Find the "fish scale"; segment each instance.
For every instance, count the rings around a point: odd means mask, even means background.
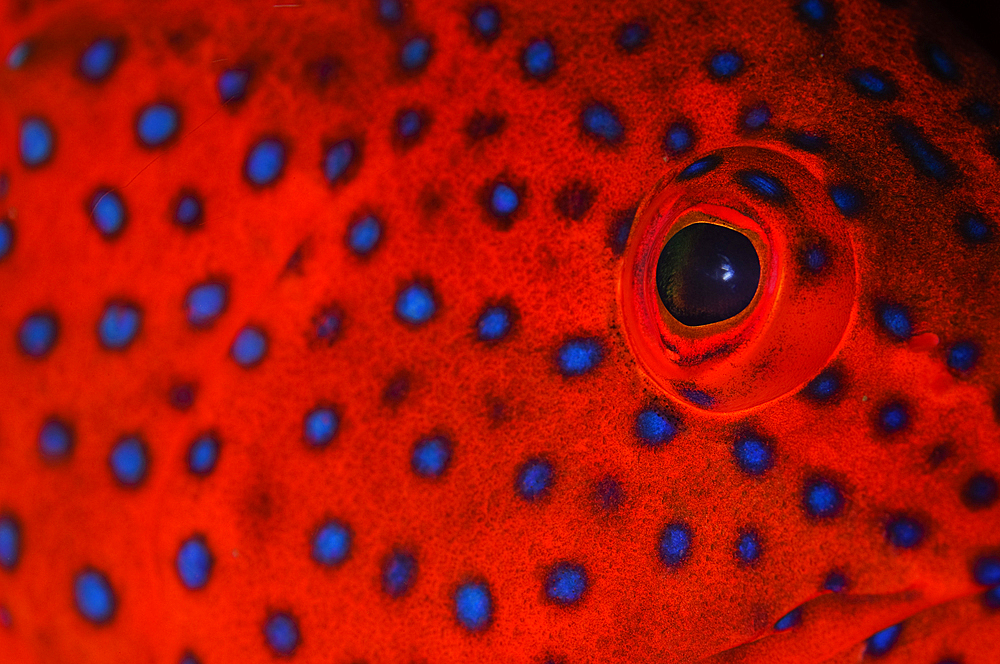
[[[883,661],[991,662],[1000,596],[974,576],[976,562],[997,553],[997,333],[996,157],[989,150],[993,123],[970,120],[970,103],[996,104],[996,66],[931,7],[868,2],[730,3],[397,4],[382,3],[246,5],[83,3],[8,8],[0,51],[11,54],[0,76],[1,208],[14,237],[0,256],[0,394],[0,654],[13,662],[156,662],[192,664],[283,659],[345,662],[853,661],[885,651]],[[710,350],[682,371],[655,357],[638,321],[656,319],[628,290],[645,242],[663,248],[664,191],[699,196],[763,226],[775,281],[740,315],[698,338]],[[118,350],[102,346],[98,321],[111,301],[136,306],[139,331]],[[148,465],[135,487],[116,479],[112,449],[130,435],[144,441]],[[155,102],[176,109],[179,124],[160,145],[142,145],[141,110]],[[32,313],[54,315],[58,328],[51,348],[32,358],[18,338]],[[190,322],[191,289],[207,282],[225,286],[225,303],[204,326]],[[125,211],[122,231],[106,236],[93,223],[95,191],[119,194]],[[111,37],[118,55],[102,81],[86,80],[79,58],[100,37]],[[68,424],[73,443],[66,458],[46,458],[38,448],[41,426],[53,416]],[[21,141],[28,118],[42,119],[53,133],[51,157],[30,164]],[[413,456],[421,440],[445,439],[448,458],[437,478],[417,473]],[[216,467],[200,476],[187,467],[190,444],[208,432],[220,441]],[[348,229],[370,214],[381,230],[370,253],[352,251]],[[328,407],[336,420],[329,443],[309,442],[306,417]],[[696,367],[733,353],[750,359],[710,385]],[[263,332],[264,353],[241,364],[234,343],[248,326]],[[389,563],[402,552],[415,562],[402,593],[387,592]],[[329,523],[344,528],[346,548],[323,563],[318,536]],[[502,306],[511,326],[495,340],[480,339],[483,312]],[[202,218],[190,229],[174,219],[182,192],[197,196]],[[245,95],[220,99],[219,78],[226,71],[248,72]],[[475,11],[494,7],[501,27],[493,37],[476,31]],[[284,150],[273,171],[251,156],[265,139]],[[555,55],[551,70],[526,59],[531,45],[545,42]],[[208,567],[178,555],[191,540],[206,544]],[[763,440],[767,463],[744,459],[746,439]],[[414,138],[399,133],[400,118],[413,109],[421,122]],[[81,596],[80,575],[93,571],[107,586]],[[635,49],[618,43],[629,24],[647,30]],[[813,334],[780,331],[794,309]],[[430,44],[426,63],[405,63],[420,39]],[[975,348],[969,369],[957,369],[954,348]],[[832,507],[816,508],[815,487],[830,487]],[[327,339],[317,325],[329,311],[340,319]],[[828,262],[811,274],[805,255],[812,247]],[[548,480],[524,478],[532,463],[551,469]],[[883,316],[886,305],[898,309],[902,335]],[[775,625],[797,607],[800,621],[785,630]],[[832,376],[838,385],[825,397],[814,382]],[[191,570],[206,574],[204,588],[188,588]],[[191,386],[190,407],[177,407],[180,386]],[[755,559],[738,545],[748,535],[760,549]],[[878,633],[900,623],[896,640]]]

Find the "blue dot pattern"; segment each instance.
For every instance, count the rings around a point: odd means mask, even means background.
[[[324,447],[330,443],[336,435],[339,425],[339,419],[336,412],[330,407],[317,407],[307,413],[304,419],[304,438],[309,445],[316,447]]]
[[[578,564],[563,562],[554,566],[547,576],[545,583],[545,593],[549,600],[557,604],[568,605],[579,602],[588,586],[588,579],[585,569]]]
[[[418,36],[410,39],[403,46],[400,53],[400,64],[405,70],[412,71],[420,70],[426,66],[430,58],[432,50],[430,42],[425,36]]]
[[[23,321],[19,329],[18,338],[20,349],[27,355],[36,359],[41,358],[48,354],[54,346],[58,335],[58,324],[54,315],[48,313],[41,312],[28,315]]]
[[[115,477],[122,485],[132,488],[138,487],[145,480],[148,470],[148,455],[146,447],[142,440],[134,436],[129,436],[118,441],[114,446],[109,456],[109,464]]]
[[[0,260],[2,260],[8,256],[13,248],[14,240],[14,232],[13,227],[9,220],[3,218],[0,222]]]
[[[194,590],[202,589],[208,584],[214,562],[212,554],[203,536],[196,535],[189,538],[183,542],[177,554],[175,564],[177,573],[181,582],[187,589]]]
[[[744,473],[754,476],[761,476],[773,466],[773,454],[769,444],[754,436],[749,436],[737,440],[732,449],[737,464]]]
[[[7,571],[12,571],[17,565],[20,559],[21,553],[21,533],[19,524],[11,514],[0,514],[0,567]]]
[[[689,557],[692,543],[692,530],[685,522],[675,522],[667,525],[661,534],[659,541],[659,556],[664,565],[670,568],[678,567]]]
[[[949,81],[957,81],[961,76],[961,72],[957,64],[943,47],[935,43],[928,43],[924,50],[925,59],[929,69],[935,76],[941,79]]]
[[[677,433],[677,427],[664,412],[651,408],[640,411],[636,418],[635,427],[636,434],[641,442],[653,448],[670,442]]]
[[[602,139],[610,143],[618,143],[624,136],[624,128],[615,113],[604,104],[594,103],[584,109],[581,116],[581,120],[585,131],[592,136]]]
[[[769,107],[763,104],[759,104],[747,110],[743,118],[743,126],[750,131],[755,131],[763,128],[770,122],[771,114]]]
[[[713,155],[709,155],[693,162],[684,169],[676,176],[676,180],[681,181],[690,180],[701,176],[717,168],[722,162],[721,156]]]
[[[348,527],[340,521],[326,521],[318,530],[312,540],[312,559],[321,565],[330,566],[338,565],[346,559],[350,552],[352,536]]]
[[[74,443],[72,429],[63,421],[56,418],[49,418],[41,428],[38,440],[39,450],[45,461],[54,462],[62,461],[70,455]]]
[[[795,627],[801,623],[801,608],[795,608],[776,622],[774,626],[775,631],[786,631]]]
[[[252,368],[262,361],[267,351],[268,343],[266,335],[260,328],[253,326],[246,326],[237,333],[230,350],[230,357],[242,368]]]
[[[98,324],[98,337],[102,346],[110,350],[121,350],[127,347],[135,338],[139,331],[141,323],[141,313],[134,305],[123,303],[111,303],[105,309]]]
[[[667,153],[672,156],[676,156],[688,151],[692,146],[694,142],[693,134],[689,127],[683,123],[675,123],[667,128],[664,140],[664,148]]]
[[[31,50],[30,45],[26,42],[20,42],[13,47],[8,54],[6,62],[7,66],[10,70],[17,70],[23,67],[27,62],[31,54]]]
[[[768,200],[775,202],[781,202],[785,200],[786,196],[786,192],[780,181],[773,177],[761,171],[755,170],[746,170],[737,173],[737,181],[752,192]]]
[[[912,333],[912,327],[908,313],[906,309],[900,305],[891,303],[886,303],[879,306],[877,313],[877,317],[880,324],[889,334],[898,339],[906,339],[910,337]]]
[[[887,522],[885,531],[886,539],[892,546],[903,549],[909,549],[915,547],[920,544],[924,536],[924,528],[918,521],[910,517],[903,515],[898,515],[893,517]]]
[[[95,624],[104,624],[111,620],[115,612],[117,601],[110,583],[104,573],[94,569],[85,569],[75,576],[73,586],[75,605],[79,613],[87,620]]]
[[[286,157],[284,144],[279,140],[274,138],[266,138],[253,145],[248,152],[244,166],[244,174],[252,184],[261,187],[270,185],[277,181],[283,171]]]
[[[831,198],[838,209],[841,213],[848,217],[852,217],[858,214],[863,208],[863,198],[859,190],[850,185],[841,184],[830,187],[829,191]]]
[[[509,185],[505,183],[498,183],[493,186],[490,196],[490,208],[493,214],[499,217],[508,217],[516,211],[519,205],[519,197],[516,191]]]
[[[228,293],[225,285],[217,282],[204,282],[191,288],[186,295],[184,307],[188,322],[195,327],[206,327],[212,324],[221,314],[225,308],[228,298]]]
[[[803,21],[815,26],[820,26],[826,23],[831,15],[831,11],[829,5],[823,0],[803,0],[797,4],[798,12]]]
[[[896,624],[880,631],[868,638],[866,642],[865,655],[868,656],[878,657],[886,654],[895,646],[902,628],[902,624]]]
[[[52,158],[55,146],[55,137],[50,125],[43,119],[35,117],[24,120],[20,126],[19,143],[19,151],[22,162],[28,167],[37,167],[46,163]]]
[[[366,256],[372,252],[378,244],[382,234],[381,224],[377,218],[372,215],[367,215],[352,223],[348,229],[347,242],[352,252],[359,256]]]
[[[327,150],[324,157],[323,166],[323,172],[327,181],[332,184],[344,177],[352,163],[355,157],[355,145],[351,140],[345,139],[331,145]]]
[[[414,139],[420,132],[422,125],[421,116],[419,112],[411,109],[400,113],[397,120],[397,131],[400,137],[405,140]]]
[[[985,586],[995,586],[1000,585],[1000,557],[996,556],[981,556],[975,563],[973,570],[973,577],[976,583]]]
[[[512,325],[511,314],[507,307],[500,305],[488,306],[481,314],[478,319],[476,324],[477,336],[479,340],[487,342],[495,342],[501,340],[506,337],[510,330]]]
[[[524,69],[531,77],[542,80],[552,74],[556,65],[556,56],[554,47],[549,41],[542,39],[531,41],[523,52],[521,61]]]
[[[276,655],[283,656],[291,655],[296,649],[299,643],[300,636],[297,622],[289,613],[274,613],[267,618],[264,627],[264,636],[269,647]]]
[[[436,478],[441,476],[447,468],[451,455],[451,446],[450,441],[442,436],[436,436],[419,441],[414,448],[411,459],[411,466],[414,472],[419,476],[427,478]]]
[[[114,41],[105,37],[94,41],[82,53],[79,64],[80,73],[91,82],[100,82],[109,76],[117,61],[118,49]]]
[[[402,20],[403,14],[402,4],[398,0],[378,0],[378,11],[380,19],[387,23],[396,23]]]
[[[454,597],[456,618],[460,625],[469,631],[476,632],[485,630],[489,625],[492,615],[492,599],[488,586],[482,582],[468,582],[462,584],[456,589]]]
[[[715,77],[724,79],[732,77],[739,73],[743,68],[743,60],[736,52],[729,50],[725,50],[717,53],[712,56],[709,62],[709,70]]]
[[[806,390],[806,394],[815,400],[819,401],[823,401],[831,399],[839,393],[841,386],[841,380],[838,372],[831,370],[825,370],[807,384]]]
[[[246,90],[250,80],[250,72],[244,69],[231,69],[225,71],[220,74],[217,80],[217,91],[221,102],[226,103],[234,102],[242,100],[246,94]]]
[[[178,111],[173,106],[163,103],[156,103],[146,107],[140,111],[136,125],[136,132],[141,143],[147,147],[158,147],[166,143],[174,137],[179,127],[180,119]]]
[[[872,98],[882,100],[887,100],[895,97],[895,87],[888,77],[882,72],[873,68],[855,69],[848,72],[848,78],[859,94]]]
[[[416,559],[409,553],[402,551],[394,551],[383,565],[382,574],[382,585],[384,590],[390,597],[397,598],[407,593],[413,584],[417,569]]]
[[[947,363],[948,367],[957,372],[964,373],[971,371],[976,365],[979,355],[979,350],[977,345],[971,341],[959,341],[952,345],[947,352]]]
[[[537,501],[548,493],[552,479],[553,471],[552,465],[544,459],[537,458],[527,461],[521,468],[517,476],[516,487],[518,494],[526,501]]]
[[[211,474],[217,463],[221,445],[215,435],[211,433],[206,433],[197,437],[188,448],[187,463],[189,471],[194,475],[203,477]]]
[[[179,225],[186,228],[190,228],[199,225],[203,218],[202,205],[200,200],[195,194],[184,194],[178,199],[174,213],[174,221]]]
[[[90,207],[92,223],[105,238],[110,239],[121,233],[125,226],[127,213],[124,202],[117,192],[106,189],[96,191],[92,198]]]
[[[879,426],[883,432],[890,434],[898,432],[903,430],[907,427],[909,419],[909,414],[905,405],[897,402],[890,402],[881,408],[878,415]]]
[[[760,539],[756,532],[748,531],[741,534],[737,541],[736,549],[737,554],[741,561],[747,564],[753,564],[758,560],[761,554],[761,546]]]
[[[810,246],[805,253],[805,265],[808,270],[813,273],[817,273],[821,272],[828,262],[828,258],[825,251],[821,247],[815,246]]]
[[[982,244],[991,240],[993,236],[992,226],[980,214],[968,214],[960,218],[958,224],[958,229],[959,233],[964,240],[970,244]]]
[[[909,122],[900,121],[893,124],[891,132],[904,153],[919,173],[937,180],[945,180],[950,178],[954,168],[945,154],[927,140],[919,129]]]
[[[803,504],[808,514],[815,518],[829,518],[838,515],[843,507],[844,501],[841,491],[834,483],[827,479],[817,478],[807,482],[804,489]]]
[[[843,574],[836,572],[831,572],[824,581],[823,588],[826,590],[833,592],[841,592],[847,588],[847,581]]]
[[[419,283],[414,283],[404,288],[398,295],[395,306],[395,313],[404,322],[414,326],[421,325],[429,321],[436,311],[437,307],[433,294],[427,286]]]
[[[473,10],[470,16],[470,22],[473,29],[478,36],[488,43],[493,41],[499,36],[501,25],[501,18],[498,10],[491,5],[484,5],[478,7]]]
[[[645,44],[649,37],[649,29],[646,24],[637,21],[628,23],[622,26],[619,32],[618,39],[618,45],[624,50],[629,53],[637,51]]]
[[[991,475],[984,473],[977,473],[969,478],[962,490],[962,499],[968,509],[975,510],[989,508],[997,501],[1000,490],[997,480]]]
[[[600,343],[596,339],[591,338],[573,339],[566,342],[557,350],[557,364],[561,373],[565,376],[571,377],[585,374],[596,368],[603,358],[603,350]]]

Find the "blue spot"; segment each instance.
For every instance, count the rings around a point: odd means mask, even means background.
[[[992,224],[979,214],[967,214],[960,218],[958,224],[958,229],[960,234],[967,243],[974,244],[981,244],[987,242],[992,239],[993,235]]]
[[[492,42],[499,36],[501,25],[501,18],[498,10],[491,5],[484,5],[478,7],[473,10],[470,16],[470,22],[473,29],[478,36],[488,43]]]
[[[90,209],[92,222],[105,239],[110,239],[118,235],[124,228],[127,218],[127,213],[123,200],[117,192],[107,189],[100,189],[94,193],[91,200]]]
[[[853,217],[861,211],[864,205],[864,200],[860,191],[851,185],[842,184],[830,186],[829,193],[835,205],[841,213],[848,217]]]
[[[355,144],[349,139],[345,139],[331,145],[327,150],[324,158],[323,167],[324,174],[328,182],[332,184],[345,175],[355,156]]]
[[[814,518],[829,518],[837,516],[843,508],[844,500],[841,491],[832,481],[821,478],[815,478],[806,482],[803,495],[803,504],[807,513]]]
[[[7,67],[11,70],[17,70],[23,67],[26,63],[30,55],[31,51],[30,45],[26,42],[22,41],[14,46],[9,52],[6,61]]]
[[[954,169],[946,156],[926,139],[921,130],[910,123],[903,121],[892,124],[892,133],[904,153],[920,173],[938,180],[949,179]]]
[[[276,655],[291,655],[298,646],[300,637],[297,621],[289,613],[272,613],[265,622],[264,633],[267,644]]]
[[[260,328],[252,326],[246,326],[237,333],[230,350],[231,357],[240,367],[247,368],[255,366],[264,358],[268,345],[267,337]]]
[[[804,151],[815,154],[821,153],[828,149],[829,142],[826,136],[811,132],[794,132],[789,137],[789,142],[795,147]]]
[[[76,574],[74,578],[74,596],[76,608],[85,619],[96,624],[103,624],[109,622],[115,613],[117,601],[113,590],[105,574],[94,569],[88,568]]]
[[[179,127],[179,115],[176,109],[170,105],[163,103],[156,103],[146,107],[140,111],[136,124],[136,132],[140,141],[147,147],[159,147],[174,137]]]
[[[449,440],[441,435],[421,440],[415,445],[411,459],[411,467],[417,475],[427,478],[438,478],[444,473],[450,461],[451,453],[451,444]]]
[[[910,517],[903,515],[898,515],[891,518],[886,524],[885,537],[892,546],[903,549],[909,549],[915,547],[922,541],[924,534],[924,528],[918,521]]]
[[[72,451],[74,444],[74,435],[72,430],[66,422],[56,418],[50,418],[43,425],[40,431],[38,441],[40,453],[45,460],[51,462],[57,462],[66,459]]]
[[[998,500],[998,481],[992,476],[985,473],[978,473],[969,478],[963,487],[961,494],[962,502],[971,510],[978,510],[991,507]]]
[[[417,111],[412,109],[401,112],[397,118],[397,131],[400,137],[405,140],[411,140],[417,137],[421,129],[422,125],[421,114]]]
[[[616,257],[621,256],[625,249],[637,209],[632,209],[616,214],[609,229],[608,239],[608,243]]]
[[[118,55],[118,48],[114,41],[105,37],[96,40],[87,47],[82,54],[79,63],[80,74],[92,82],[98,82],[104,80],[112,71],[117,61]]]
[[[385,592],[393,598],[401,597],[412,587],[417,569],[416,559],[411,554],[401,551],[394,551],[384,563],[382,571],[382,585]]]
[[[101,345],[105,348],[111,350],[120,350],[126,348],[134,339],[138,333],[141,325],[141,313],[134,305],[123,303],[110,303],[106,308],[98,324],[98,335]]]
[[[748,531],[741,534],[737,541],[736,552],[739,558],[746,564],[753,564],[759,559],[761,552],[761,545],[759,537],[755,531]]]
[[[941,79],[949,81],[956,81],[960,78],[961,74],[960,68],[948,53],[939,45],[935,43],[930,43],[925,45],[923,54],[926,64],[933,75]]]
[[[330,344],[338,337],[342,322],[342,313],[338,307],[334,306],[330,306],[323,309],[313,320],[315,327],[315,332],[317,339],[325,341]]]
[[[557,364],[560,371],[564,376],[578,376],[590,372],[603,360],[603,348],[597,340],[592,338],[584,338],[582,339],[572,339],[566,342],[557,350]]]
[[[691,163],[678,174],[675,179],[678,181],[684,181],[693,179],[701,176],[717,168],[722,162],[722,158],[717,155],[709,155]]]
[[[286,155],[285,147],[280,140],[273,138],[266,138],[253,145],[248,153],[244,167],[244,174],[251,183],[261,187],[273,184],[283,172]]]
[[[175,207],[173,219],[179,225],[186,228],[191,228],[200,225],[203,220],[203,213],[202,204],[198,196],[192,193],[183,193],[178,199]]]
[[[387,23],[397,23],[402,19],[403,13],[402,4],[397,0],[378,0],[378,11],[380,19]]]
[[[715,77],[722,78],[728,78],[734,76],[742,70],[743,66],[743,60],[737,53],[731,50],[725,50],[717,53],[712,56],[709,62],[709,70]]]
[[[623,25],[619,30],[617,44],[628,53],[635,52],[645,44],[649,37],[649,29],[647,25],[640,21],[634,21]]]
[[[665,413],[655,409],[647,409],[640,412],[636,417],[635,428],[636,434],[643,443],[651,447],[656,447],[671,441],[677,432],[677,427]]]
[[[667,525],[661,534],[659,542],[659,555],[662,562],[668,567],[673,568],[679,566],[689,557],[692,540],[692,532],[690,526],[683,522],[675,522]]]
[[[867,68],[863,69],[854,69],[848,72],[848,78],[859,94],[881,100],[888,100],[893,98],[896,93],[895,86],[884,72],[874,68]]]
[[[798,12],[802,20],[815,26],[820,26],[826,23],[830,19],[831,13],[829,5],[823,0],[803,0],[796,5]]]
[[[482,341],[491,342],[498,341],[506,337],[511,328],[512,322],[512,318],[511,313],[507,307],[500,305],[488,306],[482,313],[479,318],[476,325],[478,339]]]
[[[516,211],[519,205],[519,197],[517,193],[510,185],[503,183],[498,183],[494,185],[490,194],[490,208],[492,213],[499,217],[508,217]]]
[[[145,443],[137,437],[130,436],[119,440],[112,449],[109,458],[109,464],[116,479],[122,484],[130,488],[138,487],[146,478],[148,469],[148,453]]]
[[[217,90],[222,103],[226,103],[240,101],[245,97],[246,91],[250,78],[250,71],[243,69],[232,69],[224,71],[220,74],[217,80]]]
[[[180,664],[203,664],[194,654],[190,652],[186,652],[180,661]]]
[[[774,626],[775,631],[786,631],[800,624],[801,622],[801,607],[797,607],[788,613],[776,622]]]
[[[770,445],[756,437],[750,436],[737,440],[732,449],[733,454],[739,467],[748,475],[759,476],[763,474],[773,466],[773,455]]]
[[[540,80],[547,78],[553,71],[556,65],[556,59],[554,47],[549,41],[542,39],[531,41],[522,54],[522,66],[529,75]]]
[[[403,46],[400,53],[400,63],[403,68],[409,71],[415,71],[425,67],[431,55],[431,45],[429,39],[423,36],[417,36],[408,40]]]
[[[786,192],[782,184],[778,179],[759,170],[744,170],[736,173],[737,181],[752,192],[769,200],[777,202],[783,202],[786,197]]]
[[[412,325],[420,325],[426,323],[435,314],[437,306],[432,291],[427,286],[417,283],[413,283],[402,290],[398,295],[395,306],[395,314],[405,322]]]
[[[563,562],[555,565],[546,577],[545,588],[546,596],[552,601],[558,604],[567,605],[576,603],[580,600],[587,588],[588,582],[586,571],[582,566],[573,563]]]
[[[190,324],[197,327],[206,327],[211,324],[221,315],[227,304],[228,295],[226,286],[216,282],[204,282],[191,288],[186,295],[184,307],[187,319]]]
[[[466,629],[470,631],[481,631],[487,628],[492,616],[492,600],[488,586],[483,582],[467,582],[457,588],[454,596],[456,617],[459,623]]]
[[[948,351],[947,356],[947,365],[953,370],[959,372],[967,372],[972,370],[976,365],[979,355],[979,348],[973,341],[959,341],[952,345]]]
[[[40,118],[34,117],[23,121],[20,126],[19,147],[21,160],[28,167],[35,167],[43,165],[50,160],[54,152],[55,142],[54,134],[48,122]]]
[[[208,583],[214,563],[214,558],[204,538],[198,534],[184,541],[177,554],[175,563],[177,572],[182,584],[190,590],[196,590],[204,588]]]
[[[756,131],[766,126],[769,122],[771,118],[771,112],[768,106],[764,104],[760,104],[748,109],[745,114],[742,122],[744,127],[749,131]]]
[[[912,333],[912,328],[908,312],[905,308],[900,305],[889,303],[880,304],[877,311],[878,319],[882,327],[893,336],[899,339],[906,339],[910,337]]]
[[[616,143],[622,140],[624,133],[624,129],[621,123],[613,111],[605,105],[598,103],[594,103],[584,109],[581,115],[581,121],[586,132],[593,136],[601,138],[610,143]]]
[[[813,273],[819,273],[826,266],[828,259],[825,251],[821,247],[814,245],[806,249],[804,256],[804,262],[807,269]]]
[[[552,464],[543,459],[535,458],[529,460],[522,465],[517,475],[516,488],[519,495],[524,499],[530,501],[535,501],[547,494],[552,480],[553,472]]]
[[[57,341],[58,333],[58,323],[54,315],[40,312],[31,314],[25,318],[19,329],[18,336],[19,346],[24,353],[33,358],[41,358],[50,352]]]
[[[674,123],[667,128],[663,144],[665,151],[672,156],[676,156],[685,152],[691,148],[694,140],[692,132],[686,124],[682,123]]]
[[[318,530],[312,539],[312,557],[314,561],[326,566],[333,566],[341,563],[349,556],[352,537],[349,528],[344,524],[338,521],[326,521]]]
[[[370,253],[377,245],[381,237],[382,229],[380,222],[372,215],[367,215],[352,223],[348,228],[347,237],[347,243],[350,248],[356,255],[364,256]]]
[[[681,388],[680,392],[683,397],[690,402],[703,408],[712,408],[715,404],[715,398],[711,395],[703,391],[691,388]]]
[[[192,474],[203,477],[211,474],[217,464],[220,448],[219,440],[211,433],[206,433],[197,437],[188,448],[187,461],[188,469]]]
[[[996,610],[1000,609],[1000,586],[993,588],[984,593],[983,598],[985,606],[992,610]]]
[[[880,408],[878,415],[878,420],[879,426],[884,433],[890,434],[898,432],[906,428],[908,424],[909,414],[905,405],[899,402],[890,402]]]
[[[337,434],[339,426],[339,417],[332,407],[317,407],[307,413],[304,419],[304,438],[309,445],[316,447],[324,447],[330,443]]]
[[[902,624],[896,624],[876,633],[867,639],[865,652],[865,656],[879,657],[889,652],[895,644],[902,628]]]
[[[987,124],[992,122],[996,117],[996,111],[989,103],[981,99],[974,99],[965,106],[963,110],[969,119],[978,124]]]
[[[1000,557],[994,556],[982,556],[976,562],[973,569],[973,577],[976,583],[985,586],[995,586],[1000,585]]]
[[[20,559],[21,551],[21,531],[18,523],[12,515],[4,514],[0,516],[0,566],[8,571],[12,571],[17,565]]]
[[[823,588],[826,590],[833,592],[842,592],[847,586],[847,580],[844,575],[838,572],[831,572],[824,581]]]
[[[14,230],[12,225],[9,220],[3,218],[0,222],[0,260],[4,259],[12,250],[14,242]]]

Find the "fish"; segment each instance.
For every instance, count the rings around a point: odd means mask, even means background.
[[[0,395],[0,661],[17,663],[435,662],[498,661],[540,664],[603,662],[995,662],[1000,628],[1000,288],[997,64],[936,5],[865,0],[548,2],[466,1],[91,2],[7,3],[0,34]]]

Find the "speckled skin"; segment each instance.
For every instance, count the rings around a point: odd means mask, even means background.
[[[916,3],[833,2],[831,20],[813,25],[790,3],[497,3],[503,27],[491,43],[473,33],[467,3],[408,3],[398,23],[385,23],[369,3],[250,4],[75,2],[7,4],[0,50],[30,39],[32,54],[20,69],[0,71],[0,171],[10,180],[0,205],[16,232],[13,249],[0,263],[0,511],[17,519],[23,540],[17,565],[0,571],[0,660],[14,662],[179,662],[187,652],[204,664],[273,660],[263,629],[269,612],[286,611],[297,619],[302,639],[290,657],[299,662],[857,662],[870,634],[906,619],[899,643],[883,660],[937,663],[949,655],[969,664],[995,662],[1000,618],[971,576],[974,560],[1000,547],[1000,506],[971,509],[959,497],[970,476],[1000,473],[996,396],[1000,378],[1000,294],[996,229],[1000,175],[988,143],[995,124],[976,124],[962,110],[971,100],[997,101],[997,65],[960,37],[944,15]],[[818,188],[846,181],[864,194],[862,209],[848,218],[822,196],[794,202],[803,215],[826,214],[826,232],[849,246],[857,290],[841,337],[794,388],[754,406],[720,414],[676,398],[642,364],[625,329],[638,312],[618,293],[638,232],[621,247],[614,235],[658,183],[707,153],[753,145],[802,163]],[[118,606],[108,624],[92,625],[74,608],[73,575],[89,565],[108,575]],[[95,326],[107,301],[137,302],[143,313],[140,333],[123,352],[101,348]],[[114,441],[136,432],[150,445],[150,474],[138,489],[117,484],[107,462]],[[157,150],[139,145],[134,128],[138,108],[157,99],[176,103],[182,122],[176,138]],[[250,145],[265,135],[286,141],[288,161],[275,185],[254,188],[242,174]],[[214,325],[198,330],[185,320],[184,294],[207,277],[229,284],[229,304]],[[347,561],[325,569],[309,557],[311,534],[328,515],[350,524],[354,538]],[[193,533],[203,534],[216,559],[206,588],[188,591],[175,572],[176,549]],[[488,582],[494,609],[487,629],[472,634],[456,620],[453,592],[469,578]],[[16,334],[25,315],[44,308],[58,315],[59,340],[41,360],[20,352]],[[88,220],[88,200],[99,185],[118,189],[129,210],[120,236],[104,239]],[[437,481],[415,476],[409,462],[414,443],[435,431],[454,441],[453,461]],[[576,606],[560,606],[545,597],[545,576],[558,560],[583,564],[590,584]],[[121,60],[105,82],[89,83],[75,72],[82,49],[106,34],[122,40]],[[57,132],[52,160],[31,169],[18,156],[19,123],[37,114]],[[910,123],[948,160],[946,178],[923,174],[890,130],[900,120]],[[54,414],[72,423],[77,441],[69,460],[43,463],[36,442],[43,421]],[[398,546],[413,552],[419,567],[410,592],[392,599],[381,589],[380,566]],[[833,519],[813,519],[803,506],[803,485],[818,473],[838,484],[845,504]],[[334,404],[342,417],[334,443],[318,451],[303,443],[303,416],[318,403]],[[427,323],[409,326],[393,312],[398,293],[415,280],[431,287],[438,308]],[[757,478],[734,462],[733,442],[749,429],[771,441],[774,466]],[[582,376],[564,376],[556,360],[562,343],[575,337],[599,340],[602,360]],[[514,490],[519,466],[539,455],[554,465],[553,482],[543,499],[527,503]],[[211,429],[223,442],[218,468],[205,479],[188,473],[184,456],[193,437]],[[370,211],[384,222],[384,237],[370,257],[354,256],[344,240],[349,222]],[[228,355],[234,336],[246,324],[260,325],[270,342],[263,362],[246,370]],[[662,528],[676,519],[691,524],[693,544],[683,565],[669,569],[658,556]],[[477,340],[476,321],[486,304],[504,301],[517,313],[512,331],[496,344]],[[171,222],[172,201],[183,186],[198,189],[206,204],[204,226],[188,232]],[[637,436],[636,416],[650,406],[668,414],[679,430],[669,442],[652,448]],[[534,38],[551,39],[558,60],[550,77],[535,81],[520,65],[524,47]],[[345,138],[360,148],[345,177],[328,184],[320,167],[326,144]],[[613,111],[625,133],[616,143],[586,132],[580,114],[596,100]],[[896,83],[894,99],[866,98],[849,81],[850,70],[877,67]],[[221,105],[215,86],[218,73],[237,64],[253,70],[245,100]],[[885,525],[901,512],[919,520],[926,534],[912,550],[887,544]],[[907,307],[914,335],[896,339],[877,323],[878,305],[887,300]],[[415,34],[429,35],[434,50],[425,68],[408,73],[399,64],[400,47]],[[521,193],[517,212],[498,222],[486,206],[491,185],[502,179]],[[941,45],[961,70],[956,81],[933,75],[921,53],[926,39]],[[837,397],[818,404],[802,388],[829,365],[842,372]],[[981,352],[972,371],[949,371],[946,350],[960,340],[974,340]],[[395,116],[404,107],[423,110],[426,126],[411,144],[395,135]],[[889,436],[878,429],[878,409],[894,399],[906,404],[911,420]],[[736,537],[749,527],[761,534],[761,559],[745,566],[734,555]],[[734,49],[745,66],[731,78],[712,77],[709,58],[720,49]],[[650,38],[632,54],[615,44],[620,26],[639,17]],[[664,151],[664,132],[674,122],[686,122],[695,140],[681,155]],[[317,339],[314,318],[332,304],[344,314],[336,340]],[[959,218],[980,211],[993,235],[977,245],[962,238]],[[601,507],[594,486],[609,475],[620,483],[623,499],[616,509]],[[828,147],[812,155],[788,143],[797,130],[822,133]],[[743,111],[763,101],[772,113],[767,127],[751,132],[742,123]],[[194,385],[193,406],[179,410],[168,397],[177,384]],[[476,113],[503,119],[489,136],[469,129]],[[567,216],[566,192],[587,190],[593,202]],[[800,605],[802,624],[778,634],[773,623]],[[718,193],[765,208],[728,179]],[[841,594],[822,589],[832,569],[849,580]],[[793,252],[807,240],[795,225],[782,229]],[[777,293],[810,304],[809,285]],[[735,381],[779,380],[763,370]]]

